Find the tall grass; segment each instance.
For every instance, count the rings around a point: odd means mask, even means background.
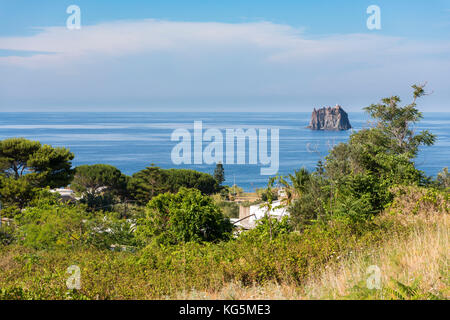
[[[149,246],[137,252],[116,252],[86,248],[75,248],[71,250],[38,250],[15,245],[0,246],[0,299],[250,299],[416,299],[449,298],[449,281],[448,264],[449,218],[446,209],[447,203],[440,193],[435,197],[430,196],[428,202],[412,213],[408,193],[403,193],[391,207],[372,221],[357,226],[335,220],[329,223],[313,225],[300,234],[296,233],[280,236],[271,242],[267,239],[248,235],[231,241],[212,244],[187,243],[182,245],[164,247],[158,246]],[[66,289],[67,267],[77,264],[81,270],[81,288],[78,292]],[[381,271],[382,290],[366,288],[367,267],[371,265],[377,265]],[[414,197],[419,197],[422,190],[415,190]]]

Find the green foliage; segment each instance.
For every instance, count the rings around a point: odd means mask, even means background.
[[[310,183],[311,176],[307,169],[303,168],[299,170],[295,171],[293,175],[291,173],[289,176],[292,186],[295,191],[296,194],[300,196],[306,191]]]
[[[418,278],[413,281],[411,285],[408,285],[394,279],[391,280],[388,286],[384,288],[384,294],[387,299],[398,300],[443,300],[445,297],[428,292],[424,292],[420,287],[420,279]]]
[[[12,243],[14,239],[13,236],[14,228],[8,225],[5,225],[3,222],[2,225],[0,227],[0,246],[3,245],[8,245]]]
[[[395,197],[391,203],[389,204],[388,211],[391,215],[397,215],[406,212],[413,214],[422,213],[440,215],[450,213],[450,193],[444,190],[440,190],[428,187],[404,186],[392,186],[391,191]]]
[[[28,161],[28,165],[33,172],[37,174],[37,178],[39,182],[38,186],[45,187],[56,188],[58,187],[67,186],[73,178],[73,174],[71,161],[75,155],[65,148],[54,148],[48,145],[43,145],[38,151],[31,155]]]
[[[327,184],[321,189],[329,194],[327,202],[321,192],[317,193],[322,201],[323,207],[329,216],[347,217],[352,221],[368,219],[384,209],[394,199],[389,189],[394,185],[400,184],[409,185],[423,185],[428,183],[426,178],[422,172],[416,169],[412,160],[417,154],[420,145],[432,145],[436,138],[426,131],[416,135],[413,127],[422,117],[421,113],[416,109],[416,99],[424,94],[423,86],[413,86],[414,90],[414,102],[404,107],[397,106],[400,100],[397,96],[382,99],[382,103],[364,108],[376,122],[375,127],[361,130],[352,134],[348,143],[342,143],[334,147],[326,158],[323,175]],[[295,209],[301,211],[301,204],[296,204]]]
[[[263,189],[257,189],[256,192],[261,200],[264,201],[268,201],[269,199],[273,199],[271,200],[274,201],[278,200],[278,193],[276,189],[271,189],[270,191],[265,188]]]
[[[167,182],[169,186],[169,191],[174,193],[179,191],[182,188],[191,188],[196,189],[200,191],[204,194],[209,195],[213,194],[219,190],[217,182],[210,174],[205,173],[192,170],[182,169],[168,169],[164,171],[167,173]]]
[[[288,216],[284,217],[280,220],[266,216],[259,220],[255,228],[243,234],[243,237],[256,238],[263,240],[270,240],[272,236],[272,240],[282,236],[286,236],[293,231],[292,225]]]
[[[169,187],[167,181],[167,176],[166,172],[162,169],[153,165],[151,166],[132,175],[132,176],[128,182],[128,191],[132,198],[136,200],[139,204],[144,205],[150,201],[153,197],[159,194],[164,193],[169,191]]]
[[[11,177],[5,178],[0,177],[0,200],[5,208],[11,207],[15,207],[21,209],[25,207],[35,196],[39,189],[35,187],[30,183],[26,177],[21,177],[17,180]]]
[[[190,188],[194,188],[199,190],[203,193],[209,195],[214,193],[219,190],[217,182],[211,175],[193,170],[181,169],[162,169],[152,165],[152,166],[136,173],[132,176],[128,183],[128,189],[130,194],[138,203],[143,205],[147,203],[156,195],[168,192],[176,193],[181,187]]]
[[[136,234],[137,238],[143,243],[148,243],[155,241],[159,243],[174,244],[182,242],[197,241],[214,241],[228,238],[232,229],[231,223],[226,219],[210,197],[202,195],[200,191],[192,189],[181,188],[179,192],[175,194],[167,193],[156,196],[148,203],[147,208],[146,217],[140,220],[137,227]]]
[[[235,202],[230,201],[226,200],[223,199],[221,194],[216,194],[212,196],[212,200],[213,199],[215,204],[219,207],[224,216],[228,218],[238,218],[239,216],[239,205]]]
[[[238,205],[222,199],[232,199],[242,191],[238,186],[219,187],[224,180],[223,166],[218,164],[213,176],[192,170],[162,169],[152,165],[128,178],[117,169],[107,165],[80,166],[76,168],[72,188],[83,195],[83,204],[63,204],[58,195],[49,192],[49,188],[67,184],[73,174],[70,165],[73,156],[66,148],[54,148],[21,138],[0,141],[0,195],[3,206],[2,215],[14,216],[14,223],[0,229],[0,254],[6,256],[2,265],[7,265],[10,252],[18,251],[6,272],[15,271],[6,275],[0,273],[0,299],[42,299],[49,298],[96,299],[149,297],[162,298],[186,288],[206,289],[217,288],[228,282],[239,282],[245,286],[273,281],[299,285],[330,263],[335,263],[339,257],[368,246],[375,247],[390,235],[406,235],[410,229],[394,219],[390,222],[375,215],[386,208],[393,215],[399,212],[417,212],[449,213],[449,172],[445,168],[432,184],[412,163],[420,146],[434,144],[435,137],[426,131],[414,134],[414,125],[423,117],[416,107],[416,99],[425,94],[423,86],[414,86],[413,103],[399,108],[400,98],[393,96],[365,109],[376,122],[375,127],[353,133],[348,142],[337,145],[331,150],[324,163],[319,161],[317,171],[310,173],[303,168],[286,177],[271,178],[266,189],[258,191],[263,202],[260,206],[270,212],[278,195],[278,188],[273,187],[277,178],[285,193],[280,199],[292,215],[281,220],[264,217],[254,229],[232,238],[233,227],[228,218],[238,216]],[[405,284],[394,281],[381,292],[391,299],[430,299],[439,297],[421,292],[419,283]],[[80,264],[86,277],[81,292],[67,292],[62,281],[64,270],[75,261]],[[368,298],[379,297],[377,293],[357,284],[349,297]],[[111,252],[111,247],[142,248],[136,252]],[[127,203],[113,205],[117,197],[137,202],[129,209]],[[408,192],[408,202],[404,203],[393,196]],[[11,281],[15,276],[28,285],[23,286]]]
[[[126,191],[126,177],[122,174],[120,170],[110,165],[102,164],[97,164],[95,165],[84,165],[76,167],[74,178],[71,184],[71,188],[75,191],[87,195],[96,196],[102,193],[120,194]]]
[[[412,157],[416,156],[420,145],[430,145],[434,144],[436,137],[427,131],[423,131],[417,135],[412,126],[423,118],[422,114],[416,107],[416,100],[425,94],[424,89],[425,85],[413,85],[413,102],[403,107],[398,106],[401,100],[398,96],[382,99],[381,103],[372,105],[365,108],[372,118],[377,119],[377,126],[383,134],[387,138],[389,143],[388,147],[393,153],[400,154],[408,153]]]
[[[326,205],[330,199],[330,189],[331,185],[317,172],[310,174],[305,170],[300,170],[295,173],[295,175],[290,177],[294,191],[294,200],[289,204],[288,209],[291,215],[291,220],[297,230],[301,230],[305,228],[305,226],[310,225],[316,221],[325,217],[326,209]]]
[[[87,230],[84,221],[88,219],[89,215],[82,207],[74,206],[62,205],[43,205],[35,207],[30,207],[20,214],[15,217],[18,227],[16,232],[16,236],[19,243],[30,248],[43,249],[68,248],[82,244],[85,240]]]
[[[32,141],[22,138],[13,138],[0,141],[0,161],[3,175],[7,177],[11,177],[17,180],[26,175],[30,182],[37,186],[54,188],[68,185],[72,177],[73,173],[71,169],[71,161],[75,157],[67,148],[54,148],[48,145],[42,145],[37,141]]]
[[[110,249],[112,245],[119,246],[136,246],[136,240],[134,235],[135,225],[132,221],[118,218],[111,214],[102,216],[97,215],[95,218],[86,221],[86,228],[90,230],[88,235],[86,238],[86,243],[100,249]]]
[[[343,256],[369,246],[376,246],[390,235],[407,231],[404,227],[387,224],[380,220],[360,227],[360,236],[354,236],[354,230],[344,223],[336,222],[309,226],[301,233],[287,233],[288,223],[272,241],[267,240],[267,227],[265,237],[243,235],[233,240],[214,243],[205,242],[201,243],[191,242],[168,245],[150,245],[136,252],[115,252],[108,250],[96,250],[77,247],[73,250],[59,249],[40,251],[16,246],[0,247],[0,256],[6,264],[9,257],[17,257],[17,262],[10,262],[0,276],[0,287],[6,290],[22,288],[25,292],[23,299],[32,296],[38,299],[67,299],[65,283],[68,275],[64,273],[69,265],[76,264],[82,271],[82,287],[77,296],[71,295],[73,299],[155,299],[174,298],[184,290],[219,290],[228,283],[239,283],[245,286],[261,285],[270,282],[285,283],[302,286],[309,277],[319,275],[324,266],[337,261],[337,256]]]
[[[368,289],[365,281],[362,281],[353,287],[350,293],[344,298],[355,300],[373,300],[377,299],[390,300],[445,300],[445,297],[440,293],[437,294],[425,291],[420,286],[421,282],[421,278],[415,278],[410,285],[406,284],[394,279],[392,279],[384,286],[380,289]]]
[[[80,201],[80,203],[88,205],[87,206],[87,210],[90,211],[112,211],[114,208],[116,201],[115,196],[114,198],[113,194],[108,193],[104,193],[95,195],[89,193],[85,195],[84,195]]]
[[[3,173],[8,177],[12,177],[18,179],[26,171],[28,166],[28,162],[31,156],[35,153],[41,148],[41,144],[37,141],[32,141],[22,138],[13,138],[0,141],[0,160],[2,164]]]
[[[384,182],[374,175],[356,174],[358,175],[349,175],[339,182],[338,191],[334,200],[334,207],[330,208],[333,214],[339,217],[346,217],[352,222],[363,221],[369,218],[383,210],[385,205],[392,200],[392,196],[387,187],[382,185]]]
[[[214,175],[213,176],[215,180],[216,180],[218,185],[221,185],[225,180],[224,169],[223,164],[219,162],[219,164],[218,162],[214,171]]]
[[[448,171],[448,169],[447,167],[442,170],[442,171],[438,173],[436,180],[436,183],[439,188],[446,189],[450,188],[450,175]]]
[[[61,204],[62,200],[60,194],[56,192],[50,192],[49,188],[44,188],[46,189],[38,189],[34,196],[34,198],[30,201],[28,205],[31,207],[37,207],[48,206],[57,205]]]
[[[31,184],[29,182],[25,177],[20,177],[17,179],[11,177],[5,178],[0,177],[0,200],[4,207],[16,207],[20,209],[24,208],[34,197],[37,193],[38,189]]]
[[[88,208],[93,211],[100,210],[111,210],[114,203],[114,197],[119,196],[123,196],[126,194],[127,180],[126,176],[122,174],[120,170],[110,165],[100,164],[94,165],[84,165],[80,166],[75,169],[75,175],[71,185],[72,189],[82,195],[82,202],[87,204]]]
[[[68,149],[62,148],[56,148],[46,145],[42,146],[38,141],[32,141],[22,138],[13,138],[0,141],[0,199],[4,206],[23,209],[34,196],[38,188],[66,186],[72,178],[71,161],[75,156]]]
[[[35,203],[37,205],[33,207],[29,207],[23,212],[15,217],[17,226],[14,235],[18,243],[26,247],[37,249],[62,249],[66,250],[72,248],[88,247],[93,246],[100,249],[108,249],[112,245],[124,245],[135,246],[134,231],[134,227],[132,221],[117,218],[112,214],[103,213],[99,212],[94,215],[86,211],[85,207],[81,205],[72,205],[59,202],[53,203],[47,197]]]

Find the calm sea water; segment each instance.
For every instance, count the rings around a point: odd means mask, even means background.
[[[309,124],[310,112],[306,113],[0,113],[0,139],[19,137],[41,141],[42,143],[67,147],[76,154],[72,165],[103,163],[114,165],[128,175],[143,169],[152,163],[164,168],[188,168],[210,173],[214,171],[214,165],[174,165],[171,159],[171,150],[178,143],[170,140],[172,132],[178,128],[184,128],[192,132],[194,121],[203,121],[203,129],[214,128],[220,129],[224,135],[227,128],[278,128],[280,133],[279,148],[279,174],[290,174],[296,169],[303,167],[313,170],[319,159],[324,158],[330,148],[337,143],[347,141],[351,131],[341,132],[332,132],[312,131],[305,128]],[[450,166],[450,113],[426,113],[417,130],[428,129],[439,137],[435,146],[423,148],[416,162],[417,167],[433,176],[444,167]],[[260,165],[225,165],[226,185],[235,183],[249,191],[266,185],[268,177],[260,175]],[[355,131],[367,126],[366,114],[360,113],[349,113],[351,123]]]

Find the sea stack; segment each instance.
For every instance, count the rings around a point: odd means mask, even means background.
[[[343,110],[341,106],[337,105],[334,108],[330,107],[325,107],[317,110],[314,108],[309,126],[307,128],[314,130],[326,130],[335,131],[348,130],[352,128],[348,118],[348,114]]]

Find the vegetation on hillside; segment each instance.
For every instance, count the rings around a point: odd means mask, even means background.
[[[447,299],[449,295],[448,253],[449,173],[445,168],[434,180],[416,168],[414,162],[420,146],[433,144],[436,137],[427,131],[417,132],[413,128],[422,116],[416,107],[417,99],[425,94],[423,86],[413,86],[413,102],[401,108],[399,97],[387,98],[365,109],[373,120],[371,127],[353,133],[348,142],[336,145],[312,173],[302,167],[288,176],[271,178],[266,189],[258,191],[262,207],[270,208],[278,198],[292,215],[280,221],[266,217],[254,229],[237,234],[228,218],[236,216],[237,205],[230,201],[241,195],[238,186],[221,186],[224,180],[223,167],[217,165],[214,176],[190,170],[162,169],[153,165],[128,177],[110,165],[88,165],[71,169],[72,154],[65,148],[55,148],[19,138],[0,141],[0,186],[1,216],[12,218],[0,228],[0,299],[141,299],[184,298],[319,298],[396,299]],[[79,290],[68,290],[66,268],[72,265],[80,266],[82,286]],[[63,202],[50,188],[69,185],[78,193],[80,201]],[[367,286],[367,269],[370,265],[381,269],[381,288],[372,289]],[[280,195],[275,183],[284,188]]]

